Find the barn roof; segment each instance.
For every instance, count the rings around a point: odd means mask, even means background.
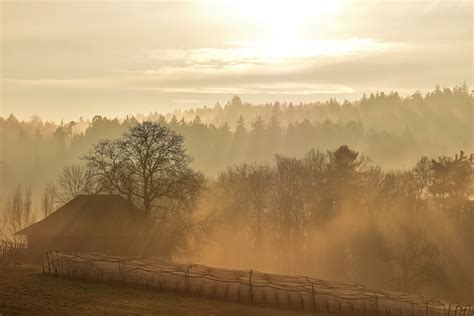
[[[146,218],[142,212],[128,201],[119,195],[80,195],[64,205],[42,220],[23,229],[17,232],[16,235],[29,235],[33,234],[48,235],[62,235],[62,236],[87,234],[91,236],[110,235],[126,235],[146,224]]]

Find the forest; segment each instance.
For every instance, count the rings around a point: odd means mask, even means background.
[[[155,113],[119,118],[95,116],[92,120],[80,119],[76,122],[46,122],[37,117],[21,122],[12,115],[0,119],[2,188],[0,215],[0,237],[12,239],[15,231],[50,214],[58,207],[80,194],[101,193],[119,194],[130,200],[152,219],[173,231],[175,256],[192,258],[199,262],[222,267],[250,269],[286,274],[311,275],[330,280],[351,280],[375,287],[467,301],[474,295],[474,233],[473,131],[472,127],[473,93],[464,85],[451,89],[438,87],[425,95],[417,93],[402,98],[397,92],[372,94],[354,102],[330,100],[326,102],[296,105],[276,102],[272,104],[256,105],[245,103],[236,95],[228,104],[160,115]]]
[[[12,114],[8,117],[0,118],[0,133],[2,148],[0,160],[0,178],[12,186],[30,184],[35,192],[40,192],[47,182],[54,180],[64,166],[76,162],[100,139],[118,137],[130,127],[144,120],[154,121],[169,127],[184,136],[187,150],[194,160],[193,167],[207,175],[215,176],[230,165],[243,162],[270,161],[276,153],[299,157],[312,148],[327,150],[346,144],[370,157],[374,162],[384,168],[395,169],[410,168],[422,155],[435,156],[455,153],[461,150],[473,153],[472,133],[473,95],[466,84],[452,89],[438,87],[424,95],[418,92],[402,98],[397,92],[371,94],[353,102],[345,101],[341,103],[333,99],[323,102],[296,105],[276,102],[271,104],[257,105],[246,103],[236,96],[223,106],[206,107],[164,114],[153,113],[117,118],[97,116],[91,119],[80,118],[76,121],[66,122],[50,122],[33,115],[29,121],[20,121]]]

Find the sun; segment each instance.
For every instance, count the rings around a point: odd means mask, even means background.
[[[248,23],[247,27],[253,28],[264,34],[266,40],[293,40],[300,39],[305,36],[306,28],[310,25],[314,25],[315,19],[320,19],[327,15],[331,14],[339,8],[341,4],[341,0],[237,0],[220,0],[219,3],[228,13],[245,19]]]

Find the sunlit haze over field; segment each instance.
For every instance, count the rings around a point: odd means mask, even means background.
[[[474,316],[474,99],[473,0],[0,0],[0,315],[246,315],[293,315]]]

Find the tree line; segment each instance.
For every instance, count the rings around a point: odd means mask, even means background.
[[[452,157],[422,158],[411,168],[400,171],[384,170],[370,162],[368,158],[345,145],[326,152],[311,150],[300,158],[276,155],[272,163],[256,164],[241,164],[230,167],[213,182],[209,200],[213,209],[218,210],[222,223],[219,237],[226,241],[210,248],[220,258],[223,265],[242,263],[242,267],[259,267],[264,270],[274,269],[280,273],[323,275],[331,279],[352,280],[405,292],[420,292],[437,296],[468,299],[474,292],[474,277],[471,272],[474,261],[474,202],[474,188],[473,177],[474,155],[467,155],[462,151]]]
[[[2,207],[2,236],[12,238],[14,232],[42,217],[48,216],[57,207],[81,194],[119,194],[134,204],[162,229],[168,232],[176,256],[197,256],[198,260],[224,266],[257,269],[288,274],[309,274],[329,279],[352,280],[375,286],[410,292],[418,292],[456,298],[467,298],[474,292],[474,280],[471,273],[474,262],[474,204],[472,200],[474,193],[473,176],[474,156],[460,152],[454,156],[422,157],[413,167],[398,171],[382,169],[346,144],[327,151],[312,149],[299,157],[277,154],[269,162],[235,163],[214,177],[206,176],[192,167],[192,158],[186,150],[184,137],[172,129],[154,122],[146,121],[132,126],[119,137],[102,140],[91,146],[80,162],[64,167],[56,180],[45,185],[40,200],[40,214],[34,212],[31,188],[18,188],[8,195]]]
[[[2,146],[0,161],[0,180],[13,186],[31,184],[34,196],[39,192],[49,179],[56,178],[62,168],[87,153],[90,147],[102,139],[118,137],[132,126],[144,121],[153,121],[176,131],[185,137],[185,145],[190,155],[194,157],[193,167],[207,175],[216,175],[229,165],[244,162],[258,162],[271,160],[275,153],[286,155],[301,156],[310,148],[318,148],[322,151],[346,144],[369,156],[379,165],[385,168],[398,169],[409,167],[422,155],[437,156],[462,150],[473,152],[472,131],[473,96],[467,85],[451,89],[438,87],[425,95],[417,93],[402,98],[397,92],[371,94],[353,102],[333,100],[304,104],[281,103],[277,102],[261,105],[246,103],[236,96],[226,104],[175,112],[164,115],[153,113],[122,118],[109,118],[97,116],[92,119],[58,123],[44,121],[34,116],[28,121],[20,121],[13,115],[0,119],[0,139]]]
[[[27,122],[18,121],[13,115],[0,121],[2,147],[0,173],[3,190],[0,216],[1,238],[13,238],[12,234],[27,225],[50,214],[59,206],[80,194],[115,193],[125,197],[172,234],[173,249],[177,255],[195,255],[200,262],[237,268],[253,268],[271,272],[308,274],[330,279],[354,280],[370,285],[463,299],[473,295],[474,283],[470,267],[474,264],[473,203],[473,156],[458,150],[463,148],[472,153],[472,95],[465,86],[451,90],[438,88],[424,96],[417,94],[402,99],[395,93],[365,97],[354,103],[341,104],[333,100],[320,104],[302,105],[278,104],[251,106],[234,97],[226,106],[185,112],[198,116],[189,121],[175,113],[171,116],[155,115],[110,119],[98,115],[92,120],[57,124],[43,121],[36,117]],[[216,126],[206,114],[222,112],[237,119],[235,126],[226,122]],[[391,130],[373,125],[384,121]],[[396,119],[381,119],[386,114]],[[299,120],[299,114],[308,119]]]

